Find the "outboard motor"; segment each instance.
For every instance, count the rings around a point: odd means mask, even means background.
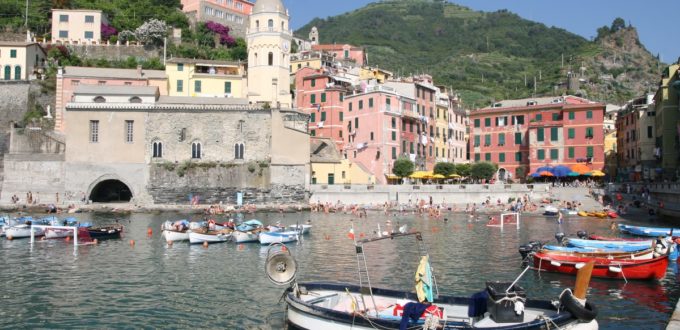
[[[587,231],[581,230],[580,229],[577,233],[577,236],[581,239],[587,239],[588,235]]]
[[[559,232],[555,234],[555,237],[559,245],[560,243],[560,246],[563,242],[563,240],[565,236],[565,234],[561,232]]]
[[[521,246],[520,246],[518,250],[522,258],[524,261],[531,252],[535,252],[541,249],[543,244],[539,241],[531,241]]]

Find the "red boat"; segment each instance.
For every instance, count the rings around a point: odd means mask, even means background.
[[[591,276],[603,278],[624,279],[628,280],[633,279],[645,280],[646,279],[661,279],[665,276],[668,265],[668,255],[645,260],[615,259],[586,257],[552,254],[548,254],[540,252],[536,252],[532,254],[534,262],[534,267],[539,270],[576,275],[579,267],[592,260],[596,262]]]

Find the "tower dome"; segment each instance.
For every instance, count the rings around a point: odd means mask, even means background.
[[[257,0],[253,8],[252,14],[267,12],[277,12],[286,13],[286,9],[281,0]]]

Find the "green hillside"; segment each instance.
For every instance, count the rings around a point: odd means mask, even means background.
[[[450,86],[460,92],[467,106],[478,107],[500,99],[528,97],[533,94],[546,95],[565,92],[554,87],[565,80],[568,71],[583,72],[585,80],[595,84],[584,84],[580,92],[586,96],[612,102],[626,100],[639,92],[626,81],[616,81],[629,75],[619,74],[635,67],[622,59],[614,67],[593,62],[596,58],[616,54],[616,50],[608,50],[609,44],[602,41],[592,42],[565,30],[526,20],[513,13],[503,10],[495,12],[480,12],[440,0],[394,0],[372,3],[363,8],[334,17],[313,20],[296,32],[296,36],[306,37],[313,25],[319,29],[321,43],[347,43],[367,47],[369,64],[390,70],[401,76],[422,72],[432,74],[438,85]],[[658,70],[658,63],[646,50],[640,55],[644,58],[641,62],[653,64],[653,70],[642,70],[643,78],[654,81]],[[616,79],[604,83],[611,86],[603,88],[600,76],[609,74]],[[615,38],[614,33],[603,38]],[[630,30],[624,27],[620,33]]]

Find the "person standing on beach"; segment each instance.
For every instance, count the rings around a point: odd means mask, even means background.
[[[562,224],[563,222],[563,213],[560,211],[558,211],[558,221],[557,219],[558,224]]]

